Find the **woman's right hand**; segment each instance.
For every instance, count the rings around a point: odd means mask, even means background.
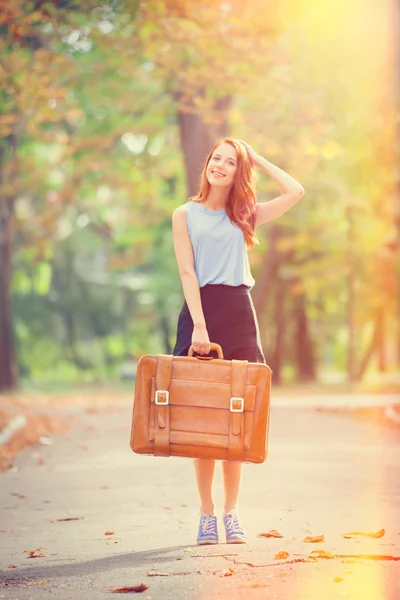
[[[194,325],[192,337],[192,344],[193,350],[197,353],[202,355],[209,353],[211,348],[210,341],[207,330],[205,325]]]

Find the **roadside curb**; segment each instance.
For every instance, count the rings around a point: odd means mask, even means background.
[[[0,432],[0,473],[5,471],[13,467],[13,460],[18,453],[29,446],[49,443],[49,437],[60,432],[65,431],[71,426],[71,421],[58,415],[30,412],[25,414],[21,413],[12,416],[5,426]]]

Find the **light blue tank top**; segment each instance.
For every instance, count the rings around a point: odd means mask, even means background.
[[[250,269],[244,235],[241,229],[231,222],[224,208],[215,211],[208,209],[202,204],[193,200],[185,204],[189,236],[193,247],[195,270],[200,287],[210,284],[223,284],[233,286],[245,285],[250,289],[254,286],[255,282]]]

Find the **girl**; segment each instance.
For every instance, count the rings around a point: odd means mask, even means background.
[[[172,354],[186,356],[191,345],[197,354],[210,354],[210,340],[221,345],[225,359],[247,360],[251,362],[264,362],[257,319],[250,292],[255,283],[250,270],[247,253],[256,243],[255,228],[284,214],[301,199],[305,190],[295,179],[256,153],[246,142],[227,137],[217,143],[208,155],[201,177],[199,193],[173,211],[172,222],[174,248],[185,299],[178,321],[176,345]],[[200,499],[200,519],[197,544],[218,544],[217,520],[212,494],[215,461],[208,459],[194,459],[197,483]],[[242,469],[242,462],[222,461],[225,501],[223,518],[227,543],[246,543],[247,536],[237,511]],[[284,192],[272,201],[256,204],[254,170],[256,165],[276,180]]]

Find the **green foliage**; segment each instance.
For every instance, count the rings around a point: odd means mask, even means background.
[[[224,117],[215,110],[217,100],[229,94],[233,104],[227,116],[231,135],[248,140],[255,150],[299,179],[307,192],[303,200],[279,221],[287,232],[279,241],[279,252],[286,254],[277,276],[287,284],[285,377],[293,380],[295,357],[290,346],[295,335],[290,311],[297,294],[305,294],[307,316],[319,361],[344,371],[351,326],[363,353],[370,337],[377,311],[385,311],[396,323],[396,273],[395,168],[390,148],[394,147],[390,80],[380,43],[381,29],[368,51],[349,27],[325,3],[311,2],[307,10],[295,1],[282,2],[276,11],[261,0],[249,3],[135,1],[36,3],[19,0],[1,14],[0,68],[2,88],[0,95],[0,130],[2,142],[1,196],[15,199],[13,299],[19,365],[25,378],[61,379],[117,377],[122,362],[146,352],[168,352],[174,343],[176,321],[183,297],[172,244],[171,213],[187,196],[177,111],[191,111],[215,126],[214,138]],[[262,274],[269,252],[270,224],[260,231],[261,245],[250,254],[255,277]],[[263,202],[281,193],[272,178],[258,175],[258,199]],[[274,340],[275,315],[272,301],[261,316],[264,339]],[[349,326],[349,282],[354,281],[354,325]],[[368,26],[359,16],[357,33],[364,40]],[[392,332],[388,330],[385,345],[393,345]],[[16,140],[18,151],[15,156],[10,139]]]

